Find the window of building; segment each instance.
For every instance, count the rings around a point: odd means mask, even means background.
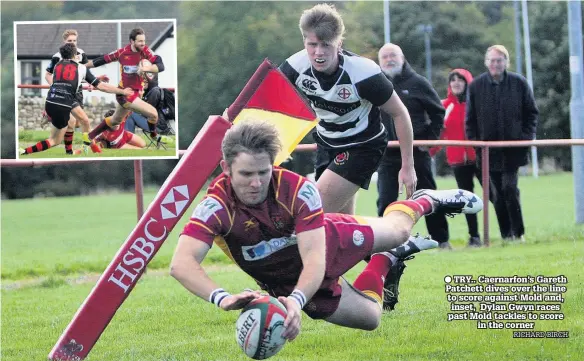
[[[21,64],[21,84],[36,85],[41,85],[41,74],[42,74],[40,61],[23,61]],[[37,96],[41,96],[41,89],[37,89],[23,88],[21,94],[24,95]]]

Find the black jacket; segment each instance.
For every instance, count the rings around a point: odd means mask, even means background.
[[[538,112],[533,93],[525,78],[519,74],[506,71],[500,83],[495,82],[490,74],[486,72],[475,78],[469,87],[467,94],[467,103],[465,124],[466,130],[466,135],[469,140],[482,140],[486,141],[507,140],[532,140],[535,135],[538,118]],[[528,147],[519,148],[491,148],[490,155],[490,162],[491,170],[497,171],[522,166],[527,164]]]
[[[439,139],[444,122],[445,110],[438,95],[431,85],[428,80],[414,71],[406,60],[402,70],[402,73],[390,79],[392,81],[396,93],[400,98],[408,110],[413,126],[414,139],[419,140],[434,140]],[[397,140],[393,119],[387,114],[382,111],[382,120],[389,133],[389,140]]]

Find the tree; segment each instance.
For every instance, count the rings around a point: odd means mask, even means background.
[[[188,49],[179,59],[179,69],[189,69],[181,73],[181,88],[190,90],[186,93],[181,91],[180,103],[189,105],[180,109],[181,148],[187,146],[211,114],[222,114],[223,110],[233,102],[248,80],[264,58],[268,58],[278,65],[295,52],[302,48],[302,40],[297,23],[302,10],[307,7],[307,3],[273,2],[187,2],[181,4],[181,14],[185,14],[179,34],[179,49]]]

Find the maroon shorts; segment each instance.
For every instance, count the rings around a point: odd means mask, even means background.
[[[374,237],[372,229],[362,217],[339,214],[325,214],[325,225],[327,249],[325,278],[319,289],[304,307],[305,314],[314,319],[324,319],[332,315],[338,307],[340,301],[342,289],[340,283],[340,277],[372,253]],[[295,285],[284,285],[276,286],[260,285],[274,297],[287,296],[293,291]]]
[[[133,94],[129,96],[120,95],[116,95],[116,99],[119,104],[125,108],[130,104],[134,102],[137,98],[140,98],[140,93],[138,90],[134,90]]]

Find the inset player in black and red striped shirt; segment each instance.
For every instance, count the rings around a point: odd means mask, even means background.
[[[20,150],[20,155],[43,151],[61,143],[64,137],[71,114],[80,121],[83,133],[84,152],[87,153],[89,145],[94,149],[95,145],[89,138],[89,120],[87,115],[80,105],[77,95],[83,80],[85,80],[99,90],[109,93],[124,95],[130,95],[133,91],[129,88],[123,89],[101,82],[83,64],[79,64],[75,59],[77,54],[77,47],[72,43],[65,43],[59,50],[62,60],[57,63],[54,68],[52,82],[45,103],[45,111],[52,125],[50,137],[30,147]]]

